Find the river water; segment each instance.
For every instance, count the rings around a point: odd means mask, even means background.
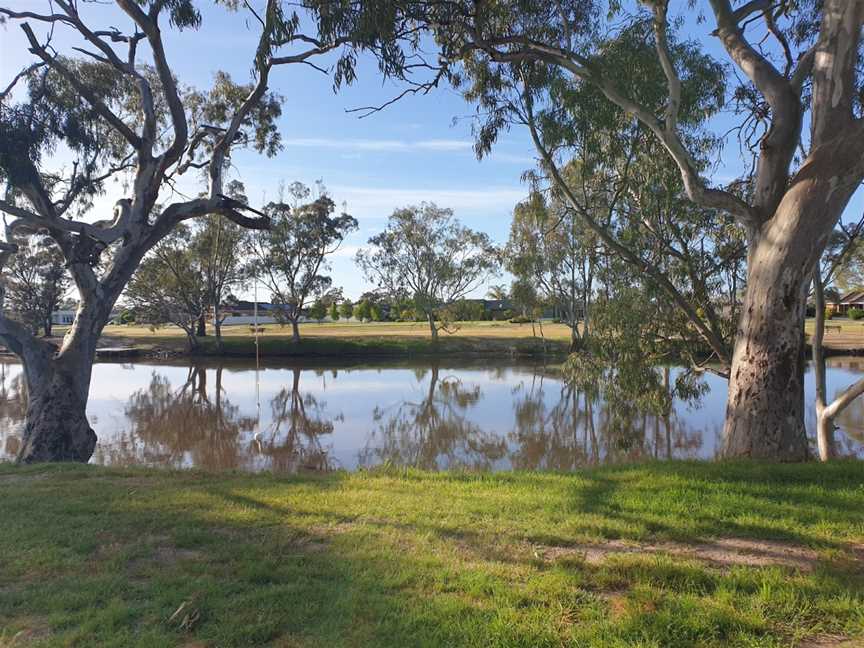
[[[446,359],[356,364],[267,365],[258,370],[248,361],[217,363],[98,363],[94,369],[88,414],[99,439],[92,461],[97,464],[162,466],[200,469],[289,472],[363,468],[386,464],[434,469],[463,468],[478,470],[530,469],[567,471],[598,463],[622,463],[648,459],[687,458],[710,459],[715,456],[723,420],[726,386],[724,379],[708,374],[701,377],[704,393],[693,401],[674,400],[669,416],[657,416],[622,403],[607,403],[602,393],[586,394],[566,384],[554,367],[528,363]],[[12,459],[18,450],[25,401],[19,364],[0,363],[0,459]],[[841,453],[864,458],[864,400],[860,399],[838,420]],[[829,394],[835,393],[858,378],[864,369],[864,359],[842,358],[830,360]],[[673,382],[682,369],[657,368]],[[808,403],[813,393],[812,371],[807,374]],[[811,406],[806,421],[812,431],[815,419]]]

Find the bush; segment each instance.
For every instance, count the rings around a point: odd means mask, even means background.
[[[864,315],[864,310],[856,308],[851,308],[847,314],[850,319],[855,320],[861,319]]]
[[[826,307],[824,317],[825,321],[829,320],[833,319],[833,318],[835,314],[834,310]]]
[[[523,324],[530,323],[535,320],[531,319],[533,318],[522,316],[516,316],[509,319],[509,322],[515,324]]]

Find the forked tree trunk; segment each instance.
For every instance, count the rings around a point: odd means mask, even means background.
[[[85,416],[93,360],[72,362],[64,358],[49,359],[44,363],[33,363],[25,368],[28,387],[28,404],[21,449],[17,458],[20,463],[31,463],[47,461],[70,461],[87,462],[95,449],[96,435]]]
[[[435,323],[434,314],[430,312],[431,313],[427,313],[427,319],[430,327],[430,331],[433,342],[437,342],[438,338],[438,331],[437,327]]]
[[[299,325],[297,319],[291,319],[292,331],[292,341],[297,344],[300,340]]]

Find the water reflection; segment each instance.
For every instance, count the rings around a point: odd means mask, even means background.
[[[269,366],[258,372],[244,363],[179,366],[160,364],[100,364],[95,367],[89,414],[99,440],[92,462],[103,464],[137,464],[224,470],[319,471],[390,464],[435,469],[459,467],[476,470],[526,469],[567,471],[598,463],[673,458],[712,458],[717,447],[725,403],[725,382],[705,375],[698,399],[685,401],[670,387],[682,374],[678,368],[659,368],[658,384],[668,391],[667,406],[651,411],[637,406],[637,399],[605,398],[594,384],[579,388],[561,380],[556,368],[484,361],[480,363],[427,362],[345,367]],[[18,364],[0,364],[0,458],[13,458],[18,449],[20,429],[26,406],[26,392]],[[864,399],[847,410],[838,422],[845,434],[839,435],[842,452],[861,456],[864,445]],[[828,389],[837,391],[853,380],[862,369],[832,360]]]
[[[507,445],[505,440],[493,432],[484,430],[480,423],[471,418],[472,411],[482,398],[480,385],[468,385],[455,375],[442,375],[437,363],[428,370],[420,369],[415,372],[416,381],[421,384],[428,377],[428,387],[419,400],[405,399],[384,407],[376,406],[373,412],[374,428],[359,458],[360,465],[371,466],[386,462],[402,466],[411,466],[428,469],[461,467],[475,469],[490,469],[507,454]]]

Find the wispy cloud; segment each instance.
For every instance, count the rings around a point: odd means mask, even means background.
[[[427,151],[447,152],[471,150],[473,145],[472,141],[452,139],[407,140],[393,139],[358,139],[326,138],[291,138],[283,140],[283,144],[287,147],[318,148],[339,149],[343,151],[398,152]]]
[[[341,185],[329,187],[331,195],[341,204],[344,200],[347,204],[348,212],[358,218],[387,218],[395,208],[422,202],[433,202],[442,207],[452,208],[458,217],[463,215],[482,216],[499,216],[510,213],[514,205],[525,198],[527,190],[510,187],[490,187],[476,190],[409,188],[375,188]]]

